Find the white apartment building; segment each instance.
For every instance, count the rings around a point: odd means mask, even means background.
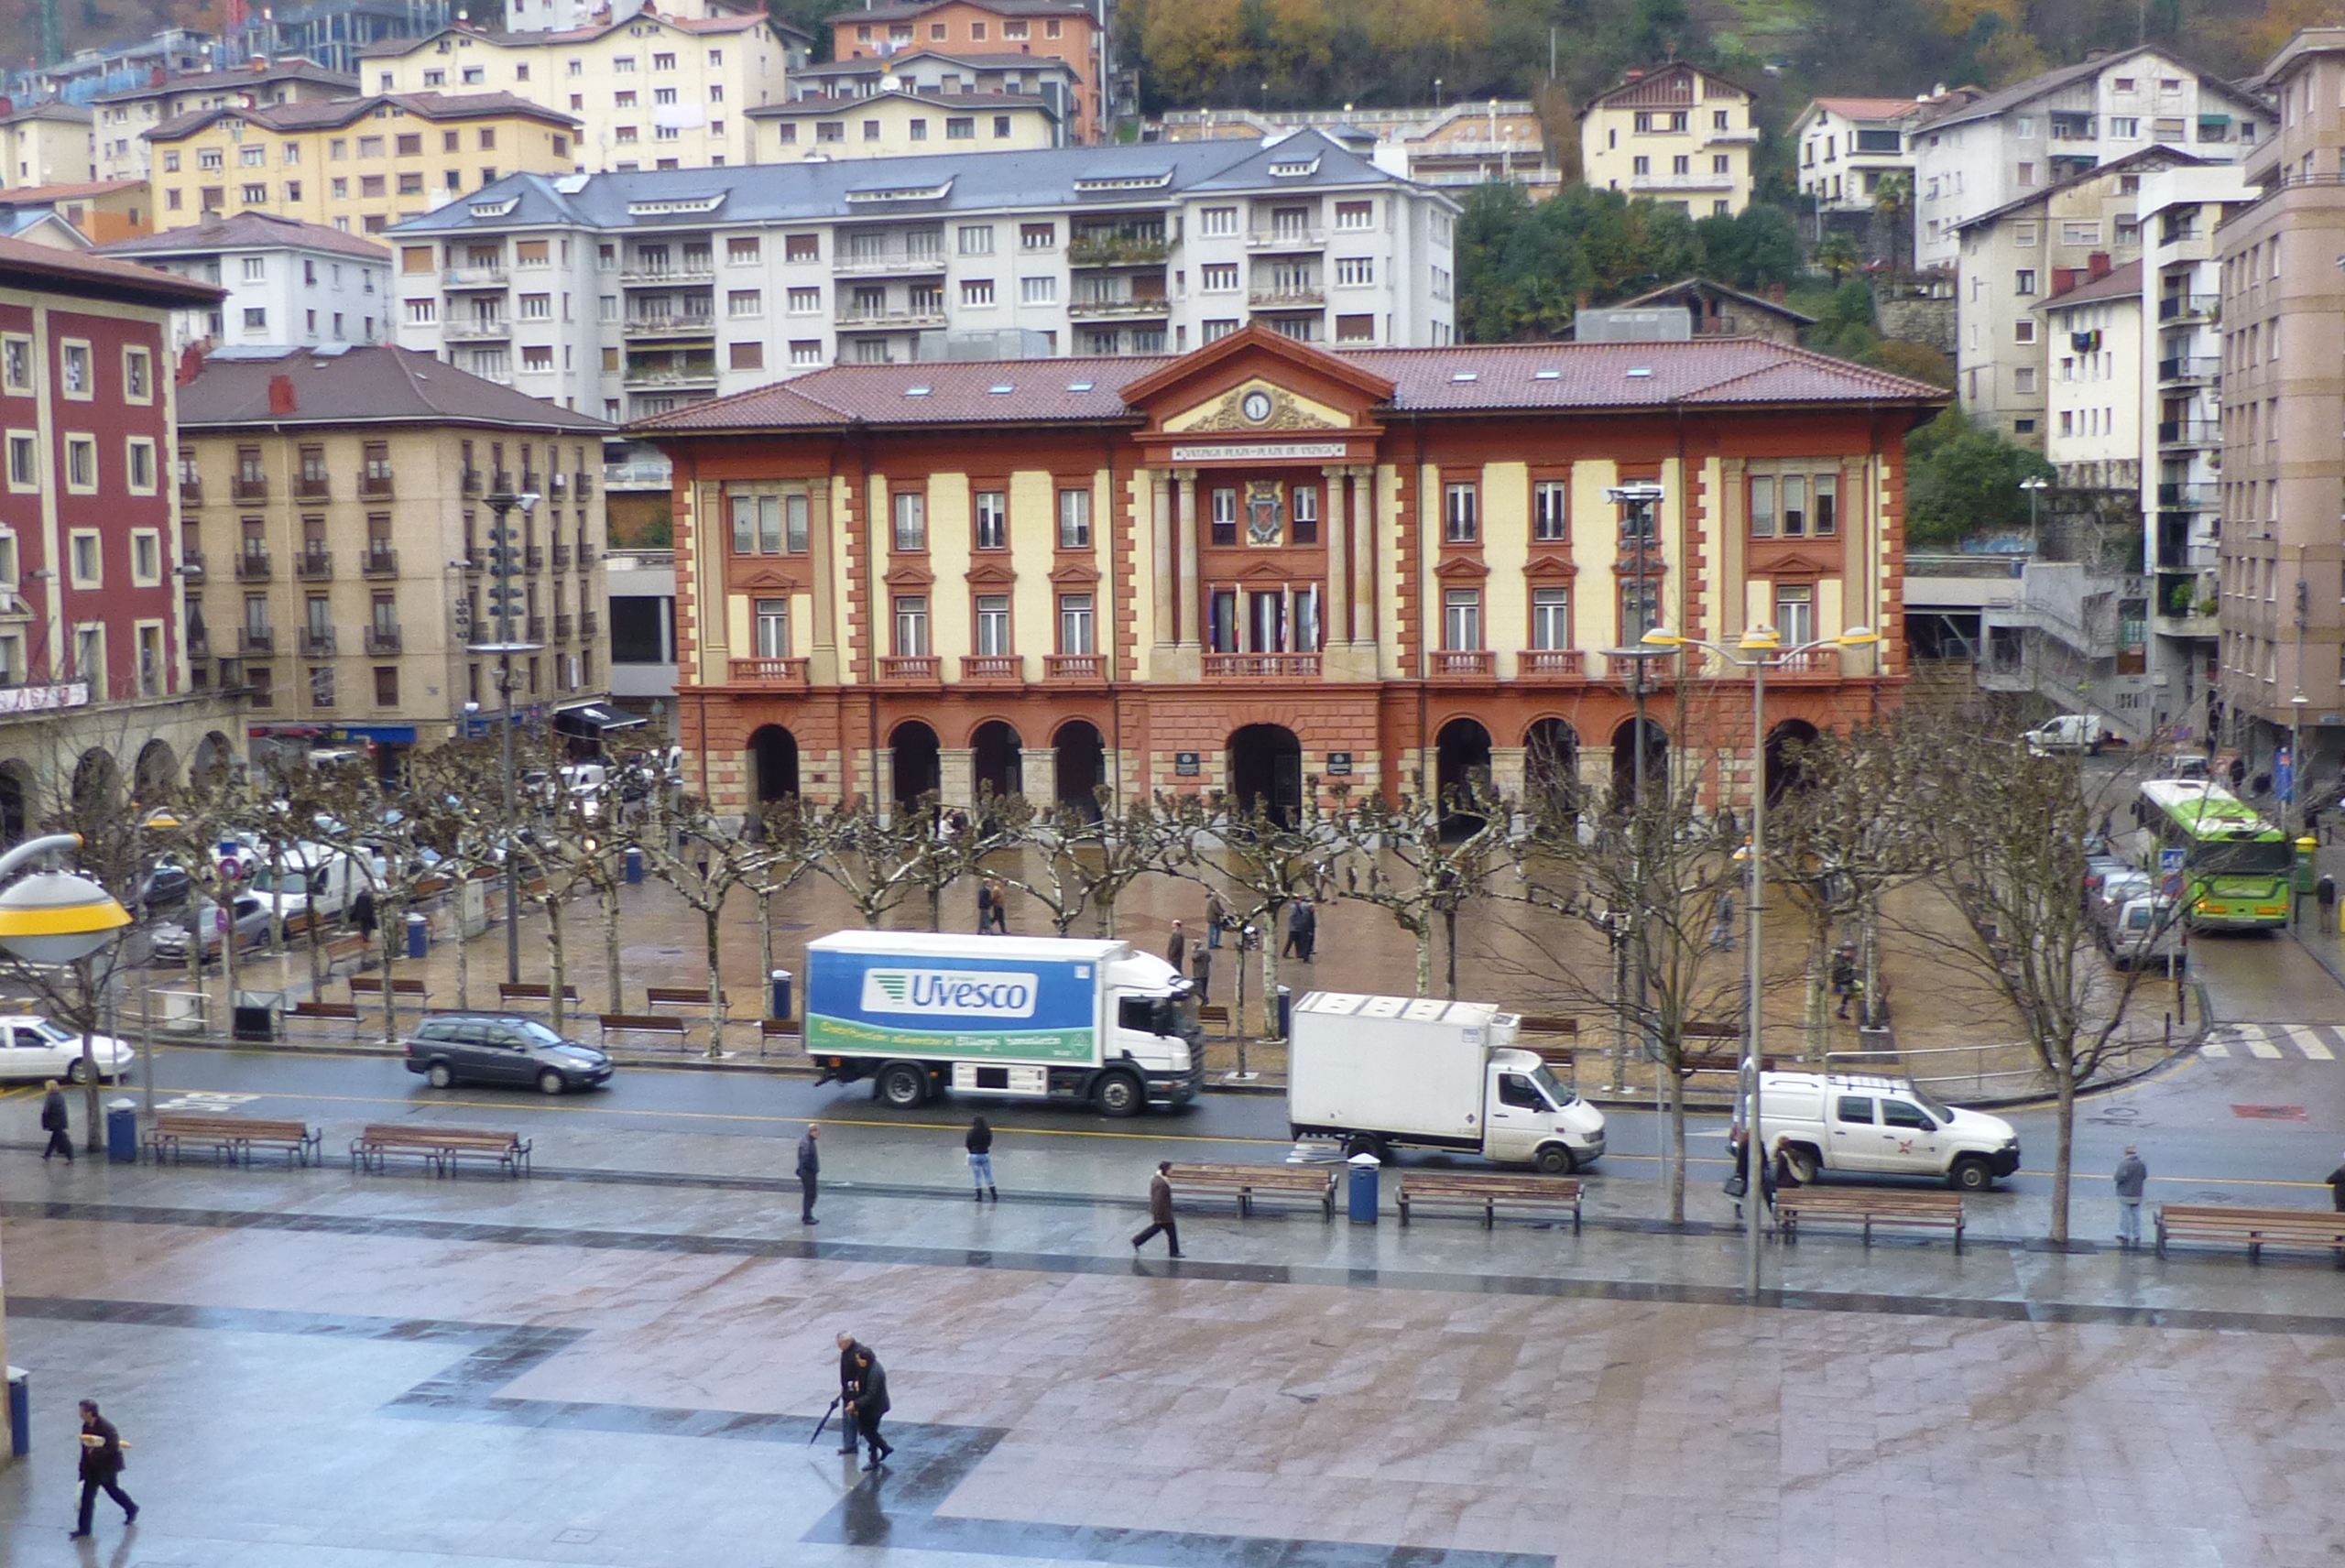
[[[2047,382],[2044,451],[2062,491],[2135,493],[2139,490],[2143,454],[2141,414],[2143,264],[2138,258],[2041,302],[2035,309],[2044,321]]]
[[[1905,145],[1905,129],[1926,106],[1924,100],[1869,97],[1836,97],[1812,99],[1793,123],[1789,133],[1798,147],[1797,175],[1801,198],[1816,212],[1852,212],[1872,210],[1881,177],[1892,172],[1912,177],[1914,162]]]
[[[563,179],[518,175],[396,229],[399,343],[584,412],[628,420],[832,364],[1181,353],[1256,322],[1299,341],[1345,347],[1429,346],[1451,342],[1454,318],[1453,200],[1391,176],[1314,131],[1275,142],[1106,147]]]
[[[766,146],[757,161],[912,157],[964,149],[994,151],[1055,147],[1068,145],[1067,130],[1055,107],[1038,97],[965,93],[947,94],[891,86],[851,100],[809,97],[758,107],[749,112]]]
[[[330,71],[307,60],[294,59],[173,74],[138,87],[102,95],[93,100],[94,155],[100,180],[146,179],[151,174],[151,148],[142,133],[183,114],[216,108],[259,109],[353,97],[358,93],[357,78]]]
[[[646,0],[505,0],[506,27],[513,32],[544,32],[583,29],[604,24],[628,21],[647,9],[655,9],[663,16],[693,18],[731,16],[758,11],[755,4],[728,4],[724,0],[661,0],[656,6],[647,5]]]
[[[226,288],[228,299],[209,310],[176,311],[170,323],[173,353],[199,343],[210,350],[265,347],[275,349],[337,344],[365,345],[389,341],[392,252],[380,243],[325,227],[257,212],[245,212],[194,226],[115,243],[98,253]]]
[[[2086,60],[1924,115],[1909,129],[1908,144],[1914,161],[1915,265],[1924,269],[1954,266],[1963,230],[1981,215],[2146,148],[2163,146],[2208,162],[2241,162],[2270,137],[2274,119],[2267,104],[2159,49],[2139,49],[2091,54]]]
[[[504,93],[582,121],[575,151],[579,172],[722,168],[754,162],[757,127],[747,116],[747,109],[785,100],[789,72],[804,63],[811,40],[757,12],[740,15],[713,7],[698,16],[649,11],[571,30],[493,32],[464,22],[420,38],[387,40],[363,51],[360,79],[368,92]]]
[[[2239,165],[2176,169],[2144,178],[2140,198],[2144,241],[2141,403],[2143,441],[2141,506],[2145,528],[2144,558],[2154,581],[2150,664],[2159,724],[2203,725],[2205,700],[2216,679],[2220,643],[2214,607],[2220,597],[2222,346],[2218,303],[2222,280],[2215,233],[2227,214],[2246,205],[2254,194]]]
[[[2024,446],[2044,450],[2047,352],[2038,305],[2140,258],[2143,241],[2139,210],[2142,181],[2162,169],[2192,163],[2187,152],[2154,146],[2091,169],[1970,220],[1960,230],[1958,255],[1958,391],[1971,418]]]
[[[1580,153],[1586,183],[1679,207],[1696,217],[1740,213],[1751,195],[1753,158],[1760,134],[1752,119],[1751,93],[1724,78],[1680,61],[1649,71],[1629,71],[1620,85],[1591,98],[1580,114]]]

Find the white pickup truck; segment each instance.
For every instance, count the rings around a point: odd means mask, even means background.
[[[1991,1115],[1946,1106],[1903,1079],[1867,1075],[1831,1075],[1777,1073],[1761,1074],[1761,1084],[1762,1146],[1771,1152],[1783,1138],[1794,1174],[1806,1183],[1819,1171],[1940,1177],[1962,1191],[1986,1191],[2018,1169],[2022,1154],[2012,1125]]]
[[[2106,745],[2118,743],[2118,738],[2098,715],[2071,713],[2056,715],[2023,735],[2032,755],[2045,756],[2062,751],[2080,751],[2096,756]]]

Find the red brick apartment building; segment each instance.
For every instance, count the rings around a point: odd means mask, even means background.
[[[981,785],[1044,800],[1221,787],[1291,807],[1310,778],[1384,790],[1455,782],[1481,768],[1506,791],[1561,772],[1604,785],[1632,755],[1632,661],[1607,656],[1654,622],[1726,641],[1762,621],[1802,641],[1867,625],[1887,639],[1877,648],[1816,648],[1769,679],[1778,735],[1800,735],[1892,700],[1905,673],[1901,601],[1904,435],[1945,402],[1938,390],[1797,349],[1752,340],[1458,347],[1329,354],[1251,327],[1183,356],[837,366],[643,422],[675,463],[680,722],[695,783],[724,811],[778,797],[971,800]],[[1748,678],[1696,654],[1656,665],[1649,713],[1672,743],[1730,773],[1748,764]],[[1615,493],[1655,485],[1656,506]]]

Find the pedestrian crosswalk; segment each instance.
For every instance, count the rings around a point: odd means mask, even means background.
[[[2211,1027],[2198,1054],[2210,1058],[2228,1058],[2240,1055],[2268,1060],[2299,1057],[2315,1062],[2330,1062],[2345,1050],[2345,1024],[2227,1023]]]

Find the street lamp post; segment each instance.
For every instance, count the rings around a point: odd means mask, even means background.
[[[541,646],[515,637],[513,623],[517,590],[512,585],[516,547],[514,532],[508,526],[509,515],[517,510],[527,516],[541,498],[534,492],[513,493],[502,485],[484,497],[495,518],[491,550],[497,635],[495,641],[471,644],[469,652],[496,654],[499,659],[498,680],[502,732],[502,845],[505,878],[505,916],[508,983],[519,983],[519,950],[517,916],[517,873],[512,844],[517,811],[513,695],[513,655],[535,651]]]
[[[1623,528],[1632,528],[1635,628],[1623,641],[1631,641],[1657,625],[1648,561],[1663,487],[1649,480],[1607,488],[1607,497],[1620,511]],[[1634,704],[1631,773],[1633,798],[1641,811],[1645,795],[1648,746],[1647,699],[1652,684],[1646,661],[1670,651],[1637,646],[1606,651],[1608,668],[1620,660],[1631,673],[1630,691]],[[1634,963],[1637,1015],[1641,1019],[1648,988],[1642,926],[1644,909],[1642,818],[1632,812],[1632,882],[1636,897],[1629,933]],[[1625,1052],[1616,1052],[1614,1088],[1625,1087]],[[1660,1103],[1660,1081],[1656,1071],[1656,1102]],[[1668,1188],[1668,1171],[1663,1170],[1663,1186]],[[1648,1044],[1640,1027],[1640,1046]]]
[[[2050,487],[2049,482],[2039,475],[2032,475],[2019,482],[2018,487],[2027,494],[2029,505],[2030,530],[2030,551],[2032,555],[2039,550],[2037,525],[2037,505],[2039,494]]]
[[[0,892],[0,947],[25,963],[46,966],[78,965],[114,941],[133,918],[99,883],[80,875],[51,869],[27,876]],[[32,838],[0,856],[0,877],[47,856],[80,848],[83,841],[80,834],[61,833]],[[82,1031],[82,1055],[87,1077],[93,1152],[104,1148],[102,1129],[95,1113],[98,1090],[91,1028],[85,1024]],[[87,969],[82,969],[85,1007],[95,1007]]]
[[[1816,639],[1786,648],[1773,627],[1760,623],[1746,627],[1734,650],[1702,639],[1682,637],[1656,628],[1643,633],[1642,642],[1663,649],[1701,648],[1752,673],[1752,739],[1750,795],[1751,831],[1747,848],[1746,1022],[1741,1073],[1745,1170],[1745,1296],[1757,1301],[1765,1153],[1760,1116],[1763,977],[1761,955],[1766,841],[1765,679],[1768,670],[1818,647],[1865,648],[1881,640],[1867,626],[1851,626],[1835,637]]]

